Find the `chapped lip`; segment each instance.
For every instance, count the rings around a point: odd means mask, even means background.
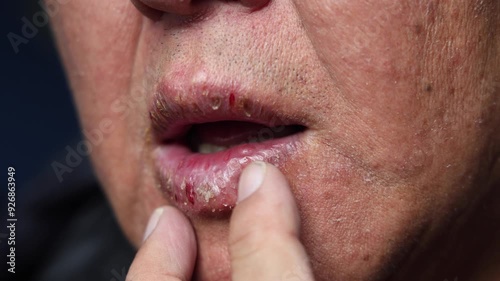
[[[161,189],[167,199],[188,214],[216,216],[227,214],[235,206],[237,197],[237,183],[242,170],[253,161],[265,161],[282,168],[288,159],[302,148],[302,136],[308,131],[303,131],[284,137],[276,137],[289,125],[303,125],[298,118],[274,109],[275,103],[267,104],[234,86],[215,86],[204,83],[191,85],[184,87],[175,87],[167,83],[161,83],[151,103],[150,110],[151,125],[156,144],[153,154]],[[192,125],[216,122],[220,121],[238,121],[255,123],[267,126],[257,133],[258,143],[251,140],[218,152],[209,154],[196,153],[177,141],[184,136]]]

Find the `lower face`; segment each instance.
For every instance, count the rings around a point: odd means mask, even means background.
[[[156,18],[144,16],[128,1],[67,1],[63,4],[53,0],[47,3],[59,8],[52,20],[58,45],[69,77],[96,172],[109,198],[125,234],[138,247],[149,216],[157,206],[174,204],[188,215],[195,228],[199,249],[195,280],[229,280],[230,272],[227,246],[228,220],[236,195],[235,184],[242,168],[254,159],[268,161],[279,167],[288,178],[298,204],[302,221],[302,238],[318,280],[379,280],[396,273],[410,281],[409,276],[391,271],[396,268],[411,268],[428,241],[433,241],[457,212],[468,210],[471,202],[489,194],[498,152],[499,101],[498,18],[500,7],[497,1],[442,1],[376,0],[364,1],[276,0],[254,12],[236,2],[212,1],[207,12],[195,17],[166,14]]]

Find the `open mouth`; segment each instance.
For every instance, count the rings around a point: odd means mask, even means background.
[[[227,150],[240,145],[258,143],[262,143],[270,140],[284,138],[304,131],[305,127],[298,125],[278,126],[270,127],[256,123],[241,121],[222,121],[218,122],[206,123],[192,125],[186,134],[179,143],[183,143],[194,153],[207,154],[211,154]]]
[[[179,102],[177,94],[171,92],[157,96],[150,112],[153,130],[158,144],[154,154],[161,188],[171,202],[188,214],[201,215],[218,215],[226,213],[232,209],[236,203],[238,178],[245,166],[254,161],[266,161],[279,167],[284,165],[288,158],[297,152],[301,145],[300,138],[308,130],[305,126],[291,119],[265,108],[262,104],[244,99],[238,101],[235,94],[230,91],[223,91],[219,89],[216,94],[196,95],[196,90],[189,102]],[[227,100],[227,103],[219,102],[217,107],[212,106],[214,95],[217,100]]]

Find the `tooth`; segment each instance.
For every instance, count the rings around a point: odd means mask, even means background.
[[[203,143],[198,146],[198,152],[204,154],[216,153],[217,152],[226,150],[228,147],[223,146],[219,146],[211,144],[205,143]]]

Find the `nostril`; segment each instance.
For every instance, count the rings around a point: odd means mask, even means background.
[[[132,4],[136,7],[137,10],[145,16],[155,21],[161,19],[163,12],[152,8],[152,7],[145,5],[142,1],[138,0],[131,0]]]
[[[208,2],[206,1],[182,0],[131,0],[132,2],[139,11],[149,17],[156,18],[160,16],[164,13],[167,13],[181,15],[191,15],[197,13],[203,5],[202,1],[203,2]]]
[[[270,3],[270,0],[239,0],[241,4],[245,6],[250,8],[255,11],[261,9],[266,6]]]
[[[209,5],[219,1],[224,2],[235,2],[254,11],[261,9],[269,4],[271,0],[131,0],[135,7],[144,15],[152,19],[159,20],[164,13],[173,14],[184,16],[191,16],[206,12]]]

